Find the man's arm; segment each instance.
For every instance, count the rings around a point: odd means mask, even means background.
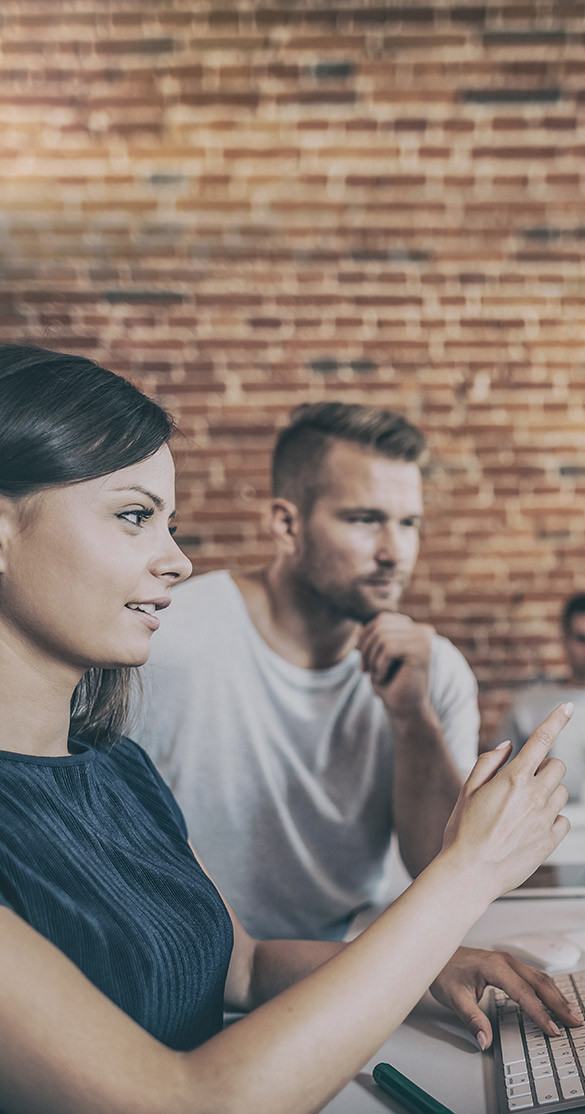
[[[463,781],[449,752],[437,714],[430,705],[425,709],[419,709],[404,717],[392,716],[394,747],[393,814],[401,856],[407,868],[413,876],[417,876],[440,850],[445,827]]]
[[[512,745],[512,755],[517,754],[526,741],[531,732],[524,732],[525,725],[521,725],[519,718],[518,698],[516,698],[508,709],[505,716],[498,729],[489,746],[489,750],[498,745],[498,743],[504,740],[509,740]]]
[[[384,611],[365,627],[358,645],[362,653],[363,667],[370,674],[374,690],[382,699],[392,724],[394,750],[393,817],[401,854],[407,868],[415,876],[420,873],[441,848],[444,829],[462,783],[462,778],[453,754],[462,731],[470,733],[463,741],[462,765],[470,765],[477,753],[477,706],[474,680],[467,666],[461,685],[450,677],[443,708],[433,707],[429,689],[430,666],[434,631],[430,626],[414,622],[406,616]]]

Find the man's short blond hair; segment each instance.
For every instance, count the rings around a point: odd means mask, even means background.
[[[277,436],[272,463],[272,496],[283,496],[296,503],[305,515],[310,512],[321,490],[325,459],[333,441],[343,441],[358,445],[376,454],[407,462],[421,463],[426,449],[425,435],[400,414],[377,407],[333,401],[299,405],[291,413],[289,423]]]

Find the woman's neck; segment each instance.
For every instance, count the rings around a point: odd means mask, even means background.
[[[68,754],[67,744],[69,729],[71,695],[79,679],[78,673],[62,663],[36,657],[25,647],[0,631],[0,750],[50,757]]]

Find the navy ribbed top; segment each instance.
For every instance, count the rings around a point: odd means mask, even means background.
[[[197,1045],[221,1029],[224,987],[233,941],[231,921],[220,896],[191,853],[181,811],[144,751],[126,738],[105,752],[70,740],[70,755],[53,759],[0,751],[0,903],[9,906],[71,959],[98,988],[156,1038],[173,1049],[186,1050]]]

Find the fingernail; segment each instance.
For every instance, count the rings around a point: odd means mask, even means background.
[[[497,745],[494,749],[498,750],[503,749],[509,746],[510,746],[510,740],[506,740]]]
[[[584,1019],[583,1014],[578,1010],[572,1007],[571,1008],[571,1013],[574,1018],[580,1023],[582,1023]]]
[[[558,1027],[554,1022],[550,1021],[548,1026],[549,1032],[556,1036],[560,1036],[561,1031]]]
[[[569,720],[573,715],[574,711],[574,706],[573,702],[568,702],[563,705],[563,710],[566,716]]]
[[[476,1036],[477,1041],[479,1046],[482,1051],[485,1051],[487,1044],[487,1040],[485,1035],[483,1031],[480,1031]]]

